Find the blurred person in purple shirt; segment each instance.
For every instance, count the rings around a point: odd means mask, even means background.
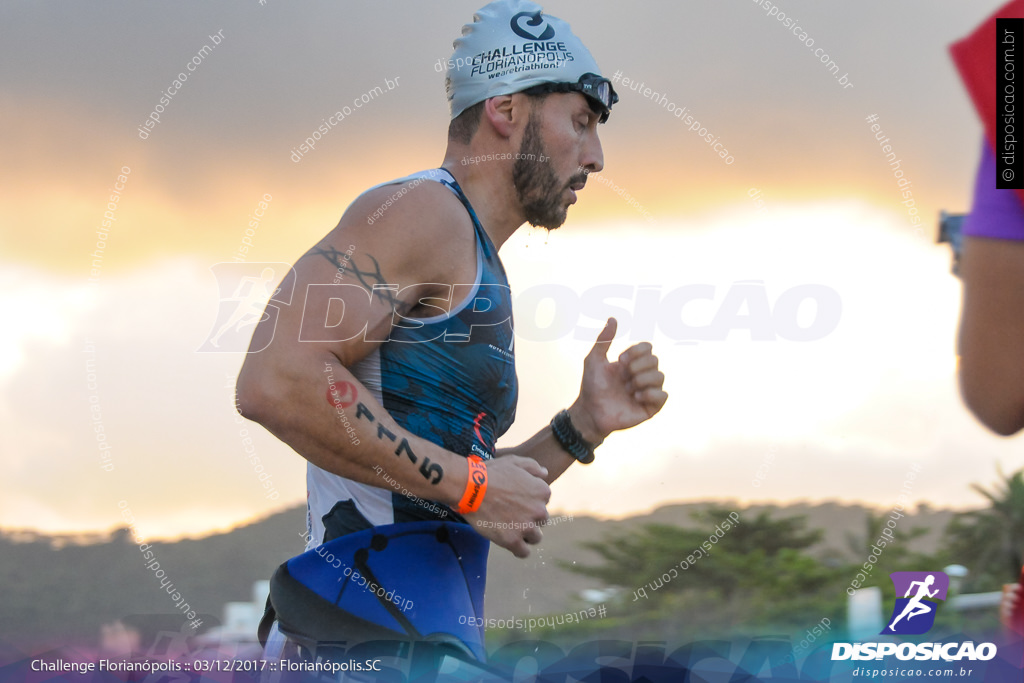
[[[996,189],[996,159],[987,141],[983,141],[981,162],[976,182],[972,209],[963,226],[964,239],[959,272],[963,282],[963,301],[959,337],[959,373],[961,394],[968,408],[986,427],[1003,436],[1013,435],[1024,428],[1024,206],[1013,189]]]

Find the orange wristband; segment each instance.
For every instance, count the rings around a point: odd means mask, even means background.
[[[487,488],[487,476],[486,463],[478,456],[472,455],[467,458],[469,469],[466,489],[461,500],[456,508],[456,512],[462,515],[475,512],[479,509]]]

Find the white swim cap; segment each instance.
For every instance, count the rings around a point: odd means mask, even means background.
[[[453,42],[454,53],[447,63],[446,87],[452,120],[468,108],[491,97],[519,92],[536,86],[555,84],[559,86],[548,90],[581,92],[601,111],[603,123],[617,98],[608,80],[600,76],[599,68],[590,53],[563,20],[542,13],[542,8],[529,0],[495,0],[474,13],[473,22],[463,27],[461,36]]]

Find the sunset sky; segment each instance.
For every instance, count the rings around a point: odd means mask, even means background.
[[[671,502],[716,499],[748,501],[837,500],[892,507],[911,465],[922,465],[912,497],[939,507],[981,504],[969,487],[1024,466],[1021,441],[991,436],[964,410],[957,391],[955,344],[961,289],[950,271],[950,247],[934,244],[939,210],[967,211],[982,131],[946,50],[1003,2],[938,0],[777,3],[840,68],[834,76],[803,42],[755,1],[610,3],[557,0],[544,9],[570,22],[603,69],[664,93],[717,137],[735,161],[729,165],[667,108],[619,84],[620,102],[601,132],[606,170],[587,185],[564,227],[551,234],[524,228],[501,250],[517,300],[518,420],[501,445],[523,440],[575,397],[582,360],[606,313],[624,318],[613,353],[642,338],[654,341],[671,397],[662,414],[637,429],[611,436],[592,467],[575,467],[556,485],[550,509],[620,517]],[[62,532],[107,530],[120,524],[118,502],[128,502],[144,535],[172,538],[226,528],[305,500],[305,462],[259,426],[237,423],[230,393],[244,354],[198,352],[215,323],[220,295],[212,266],[234,257],[260,201],[266,201],[246,262],[291,263],[335,224],[350,200],[370,185],[436,165],[442,160],[448,116],[443,75],[436,67],[480,2],[319,2],[296,6],[279,0],[220,3],[11,3],[0,12],[0,198],[0,301],[6,313],[0,344],[0,426],[3,430],[0,527]],[[328,117],[387,80],[399,84],[348,115],[296,163],[291,153]],[[873,115],[896,153],[915,202],[907,207],[867,117]],[[204,44],[210,47],[143,139],[137,130]],[[269,500],[242,448],[241,429],[248,429],[278,497]],[[89,271],[114,183],[122,186],[96,274]],[[792,330],[814,326],[815,315],[835,323],[824,337],[794,342]],[[692,341],[683,326],[716,328],[724,339]],[[110,446],[107,470],[93,433],[97,413]],[[712,295],[681,307],[679,289],[695,285]],[[730,314],[767,336],[726,327]],[[923,232],[911,225],[911,207],[922,217]],[[822,303],[796,306],[804,293]]]

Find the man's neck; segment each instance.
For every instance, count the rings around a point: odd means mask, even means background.
[[[500,249],[503,244],[524,222],[511,178],[508,161],[483,160],[479,163],[463,164],[461,160],[473,157],[473,153],[464,148],[457,151],[450,150],[441,166],[453,175],[471,204],[482,226],[495,246]]]

